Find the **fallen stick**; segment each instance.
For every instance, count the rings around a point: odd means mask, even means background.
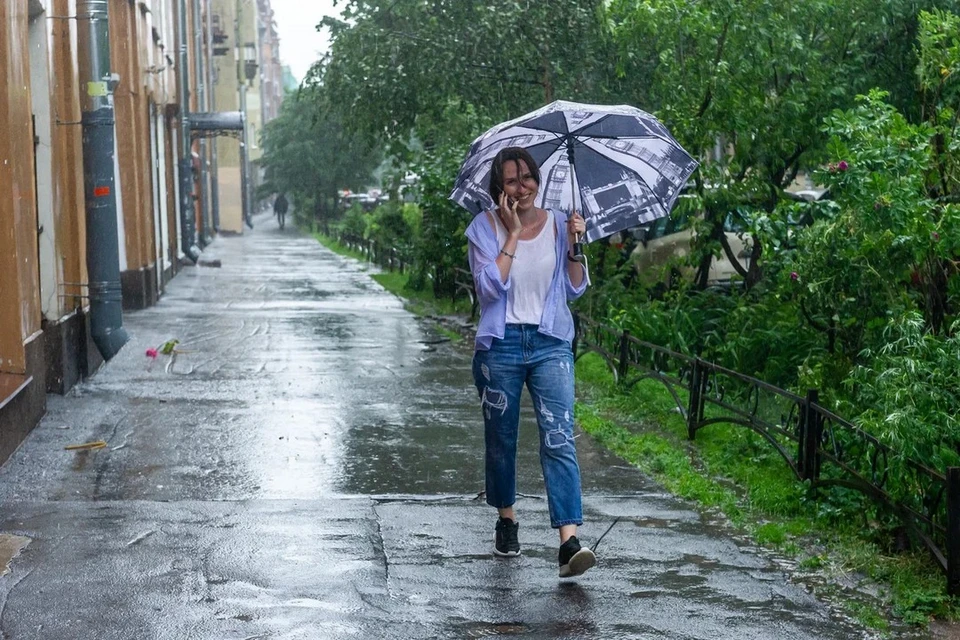
[[[105,448],[108,444],[104,441],[100,440],[81,444],[75,444],[66,446],[64,450],[95,450]]]

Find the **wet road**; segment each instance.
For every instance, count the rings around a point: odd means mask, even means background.
[[[446,342],[370,279],[363,265],[337,256],[295,231],[279,232],[268,217],[261,217],[255,233],[215,241],[203,258],[220,258],[223,268],[185,268],[156,307],[124,316],[133,339],[111,363],[65,398],[51,396],[48,416],[0,471],[0,574],[4,573],[3,549],[24,537],[30,541],[0,580],[0,637],[18,639],[277,639],[522,637],[526,638],[831,639],[868,637],[864,632],[837,617],[757,553],[730,540],[691,509],[582,436],[577,440],[584,478],[586,524],[580,537],[592,542],[617,515],[624,518],[599,547],[600,566],[575,582],[557,580],[556,535],[548,526],[532,414],[527,410],[518,460],[522,557],[507,561],[491,557],[494,511],[475,498],[483,485],[482,424],[469,370],[470,348]],[[150,363],[143,352],[173,337],[184,353]],[[65,452],[66,445],[103,439],[108,447],[92,452]]]

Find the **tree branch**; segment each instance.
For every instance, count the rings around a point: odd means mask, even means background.
[[[713,73],[715,74],[722,57],[729,28],[732,18],[728,18],[723,27],[722,31],[718,40],[717,49],[713,62]],[[702,118],[712,102],[712,87],[708,87],[696,117],[697,119]]]
[[[800,301],[800,310],[805,320],[816,330],[829,334],[831,330],[828,326],[815,320],[809,313],[805,306],[805,302],[802,298]]]
[[[719,235],[719,241],[724,252],[731,265],[738,274],[746,280],[748,277],[748,270],[742,266],[738,257],[736,257],[729,243],[729,241],[725,232],[721,231]],[[755,238],[753,242],[757,242]]]

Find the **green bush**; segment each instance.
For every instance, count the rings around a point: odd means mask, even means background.
[[[925,329],[922,316],[915,312],[904,317],[891,319],[883,331],[884,344],[876,349],[868,349],[863,355],[871,364],[856,366],[846,380],[847,390],[863,411],[857,420],[866,429],[907,458],[920,462],[941,473],[949,466],[960,466],[960,388],[957,381],[960,377],[960,326],[954,325],[952,335],[944,337],[934,335]],[[914,487],[901,487],[906,495],[911,495]]]
[[[349,236],[366,239],[368,235],[368,229],[370,225],[370,215],[363,211],[359,204],[355,204],[343,214],[343,218],[335,225],[341,232]]]
[[[453,268],[467,268],[467,241],[463,233],[472,218],[469,213],[449,199],[462,157],[462,149],[452,146],[435,150],[414,168],[420,176],[421,198],[420,202],[421,220],[421,231],[415,251],[415,265],[409,286],[415,289],[421,289],[429,284],[438,298],[450,295],[455,288]]]

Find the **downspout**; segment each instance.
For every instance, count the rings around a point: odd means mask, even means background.
[[[250,229],[254,228],[252,221],[250,191],[249,161],[248,148],[248,135],[246,97],[246,87],[245,83],[242,79],[239,89],[240,93],[240,108],[242,116],[243,127],[241,136],[240,145],[241,179],[241,194],[243,217],[246,224]]]
[[[237,62],[237,74],[239,98],[239,105],[243,126],[240,144],[240,164],[242,215],[247,226],[253,230],[251,207],[248,144],[248,134],[246,92],[247,87],[246,70],[245,48],[241,43],[242,0],[237,0],[237,9],[234,27],[235,31],[235,55]]]
[[[91,335],[104,360],[111,360],[130,338],[123,327],[117,208],[115,189],[115,117],[113,93],[119,79],[110,72],[110,57],[108,0],[79,0],[77,8],[79,26],[86,22],[87,28],[79,28],[79,63],[82,115],[82,143],[86,216],[86,254],[89,288]]]
[[[212,17],[212,0],[207,0],[207,20],[206,39],[208,56],[207,61],[207,98],[208,110],[212,113],[216,112],[216,102],[214,70],[214,59]],[[215,139],[210,142],[211,161],[210,176],[210,191],[212,226],[214,233],[219,233],[220,226],[219,211],[218,157],[218,145]]]
[[[194,62],[194,69],[197,87],[197,111],[202,112],[209,112],[206,99],[206,75],[203,71],[203,53],[204,33],[200,0],[193,0],[194,44],[195,55]],[[205,138],[201,138],[198,143],[200,174],[199,186],[200,210],[200,226],[198,238],[201,247],[206,247],[212,240],[212,235],[210,231],[208,198],[209,188],[208,184],[207,147],[207,142]]]
[[[186,0],[178,0],[178,27],[177,31],[179,88],[180,116],[180,144],[181,158],[179,163],[181,238],[181,247],[187,258],[195,263],[199,260],[200,250],[196,245],[195,214],[193,198],[192,153],[191,136],[189,124],[189,68],[188,61]]]

